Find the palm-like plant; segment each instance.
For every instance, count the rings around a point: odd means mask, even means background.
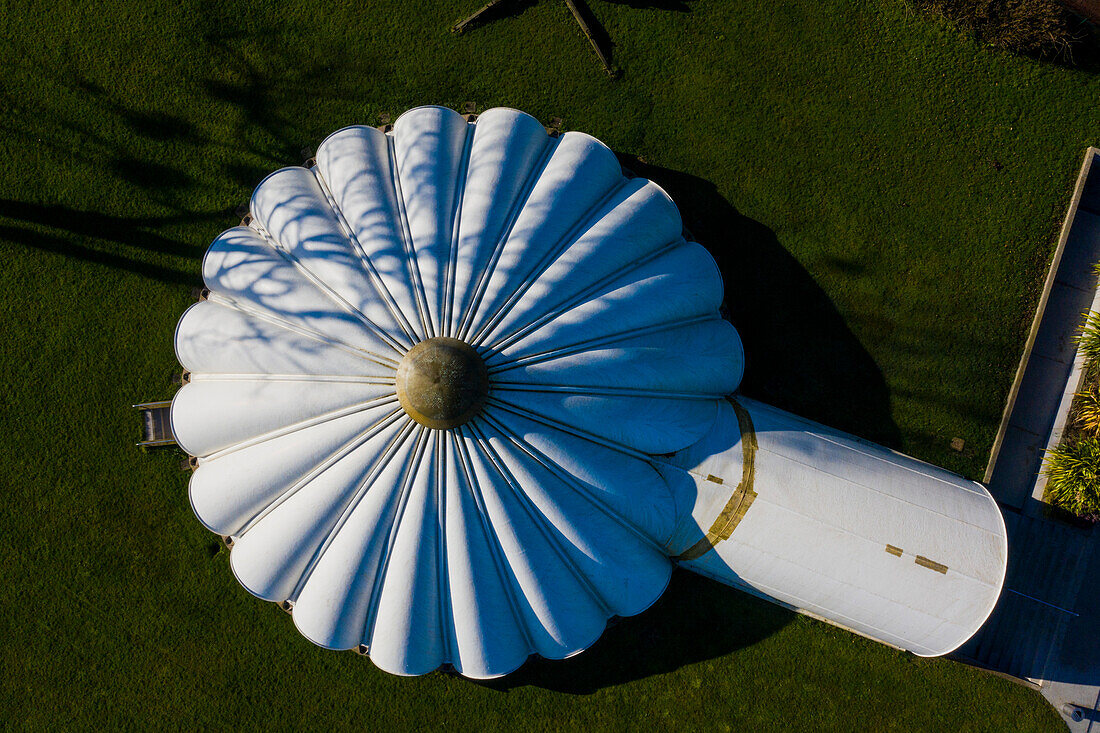
[[[1087,363],[1095,363],[1100,355],[1100,312],[1090,311],[1085,314],[1085,321],[1080,329],[1077,339],[1081,353],[1086,357]]]
[[[1056,504],[1082,517],[1100,517],[1100,436],[1085,436],[1073,441],[1064,443],[1047,452],[1043,471],[1048,478],[1047,489]]]
[[[1086,382],[1091,385],[1074,396],[1072,419],[1082,433],[1065,435],[1061,444],[1047,452],[1044,458],[1043,472],[1047,477],[1047,497],[1055,504],[1081,517],[1100,520],[1100,387],[1096,386],[1100,363],[1100,311],[1091,310],[1083,314],[1085,319],[1079,330],[1076,340],[1086,365]],[[1100,279],[1100,262],[1093,269],[1094,274]]]
[[[1100,389],[1094,387],[1075,394],[1074,402],[1075,414],[1075,421],[1077,426],[1091,435],[1097,435],[1100,431]]]

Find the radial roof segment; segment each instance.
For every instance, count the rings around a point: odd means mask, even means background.
[[[695,444],[715,424],[719,400],[738,388],[744,356],[735,329],[718,315],[724,289],[715,263],[700,245],[684,240],[678,209],[657,184],[624,174],[614,154],[598,140],[575,131],[552,137],[533,117],[510,109],[491,109],[471,123],[451,110],[424,106],[401,115],[389,133],[358,125],[335,132],[318,147],[315,167],[287,167],[268,176],[252,194],[250,224],[225,231],[211,244],[202,265],[209,296],[182,316],[175,337],[177,356],[192,377],[172,402],[173,429],[180,445],[199,460],[189,488],[194,511],[207,528],[233,539],[232,570],[250,593],[292,607],[294,622],[308,639],[326,648],[363,650],[386,672],[418,675],[449,664],[465,676],[484,678],[508,674],[532,654],[563,659],[593,644],[611,617],[637,614],[653,603],[668,584],[672,563],[665,548],[678,516],[671,492],[649,458]]]

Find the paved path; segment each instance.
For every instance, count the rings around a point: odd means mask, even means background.
[[[1100,733],[1100,531],[1069,527],[1047,518],[1041,500],[1045,481],[1040,479],[1043,453],[1052,435],[1060,435],[1059,408],[1075,389],[1080,363],[1074,368],[1076,332],[1092,305],[1098,283],[1092,267],[1100,261],[1100,150],[1090,148],[1051,267],[986,476],[987,486],[1004,510],[1009,536],[1009,571],[999,604],[978,634],[960,650],[958,655],[980,665],[1039,683],[1042,693],[1063,716],[1073,733]],[[1074,722],[1063,708],[1068,703],[1081,708],[1082,720]]]
[[[1009,542],[1009,565],[1004,590],[993,613],[977,634],[957,651],[955,655],[967,661],[1023,679],[1044,680],[1054,668],[1052,660],[1069,623],[1078,618],[1075,607],[1092,550],[1089,532],[1037,517],[1010,513],[1005,516]]]
[[[1067,624],[1051,656],[1041,689],[1042,694],[1060,711],[1066,703],[1081,707],[1084,719],[1077,722],[1063,716],[1073,733],[1100,733],[1100,532],[1094,530],[1091,539],[1091,559],[1083,574],[1085,581],[1074,604],[1074,611],[1080,615],[1067,619]]]
[[[1090,148],[1090,156],[1096,165],[1079,188],[1080,193],[1075,214],[1071,204],[1069,227],[1061,239],[1038,307],[1037,326],[1032,329],[1022,362],[1023,372],[1010,398],[1007,423],[1003,427],[1002,440],[996,445],[986,479],[989,490],[1002,506],[1023,509],[1030,496],[1041,467],[1043,454],[1076,353],[1075,335],[1093,301],[1096,284],[1093,265],[1100,261],[1100,151]]]

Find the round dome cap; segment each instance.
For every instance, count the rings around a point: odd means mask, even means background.
[[[488,376],[485,364],[475,349],[460,340],[446,337],[433,337],[417,344],[403,356],[396,373],[396,391],[400,404],[408,415],[421,425],[436,429],[450,429],[465,424],[481,410],[488,393]]]

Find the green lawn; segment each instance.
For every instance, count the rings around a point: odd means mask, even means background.
[[[505,684],[482,686],[440,674],[409,680],[381,674],[364,658],[312,648],[277,608],[249,597],[230,575],[224,551],[191,515],[177,454],[140,454],[133,402],[171,396],[172,332],[198,278],[200,255],[267,171],[295,162],[330,131],[420,104],[513,106],[598,136],[678,198],[688,225],[722,262],[731,315],[742,331],[748,356],[747,394],[980,478],[1084,148],[1100,141],[1100,77],[982,49],[948,23],[910,11],[902,0],[754,2],[707,0],[590,0],[611,38],[621,79],[608,80],[562,3],[545,0],[457,38],[447,27],[483,0],[265,3],[118,1],[107,3],[0,3],[0,285],[6,295],[0,305],[0,488],[0,628],[4,635],[0,712],[8,724],[209,727],[561,728],[1058,730],[1061,722],[1037,693],[949,661],[916,659],[683,573],[655,609],[615,626],[594,649],[567,663],[533,662]],[[961,455],[948,447],[956,435],[967,442]]]

